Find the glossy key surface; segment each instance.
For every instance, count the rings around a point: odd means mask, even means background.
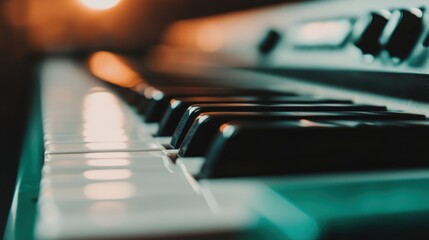
[[[427,122],[409,124],[397,122],[369,122],[365,123],[358,121],[341,122],[329,121],[322,122],[306,120],[299,121],[268,121],[264,123],[244,122],[236,122],[222,126],[222,130],[217,136],[202,168],[200,178],[213,178],[268,175],[288,175],[319,174],[331,172],[343,172],[366,171],[396,169],[429,168],[429,151],[426,145],[426,140],[429,129]]]
[[[350,104],[197,104],[188,108],[182,117],[173,135],[171,146],[174,148],[179,148],[185,136],[192,124],[199,115],[199,114],[209,112],[276,112],[294,112],[298,111],[302,112],[309,111],[321,111],[325,112],[330,111],[385,111],[387,107],[370,105]]]
[[[248,96],[248,97],[245,96],[241,97],[192,97],[172,99],[169,107],[163,117],[160,123],[159,129],[157,135],[160,136],[169,136],[173,135],[174,131],[179,123],[180,119],[185,112],[187,108],[191,106],[196,104],[219,103],[257,103],[261,104],[274,103],[305,104],[328,103],[340,103],[344,104],[353,102],[346,100],[342,100],[323,98],[319,98],[311,96],[270,96],[266,97],[260,96]]]
[[[178,87],[174,88],[166,88],[158,89],[154,88],[150,93],[145,93],[145,95],[148,95],[149,101],[143,113],[145,117],[145,122],[156,122],[160,121],[167,109],[171,100],[178,97],[185,97],[198,96],[202,97],[207,96],[273,96],[277,95],[284,96],[290,96],[295,94],[284,92],[279,92],[259,90],[245,89],[217,88],[213,87]]]
[[[195,120],[183,141],[178,153],[180,157],[185,157],[204,156],[212,144],[212,141],[222,124],[235,120],[246,120],[264,124],[264,121],[270,121],[275,120],[279,121],[304,119],[309,120],[359,120],[363,121],[374,120],[420,120],[425,118],[421,115],[391,112],[262,112],[216,112],[210,113],[211,112],[202,114]]]

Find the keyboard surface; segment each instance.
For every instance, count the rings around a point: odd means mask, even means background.
[[[163,43],[152,50],[145,59],[147,66],[140,66],[141,59],[134,59],[107,52],[96,52],[87,59],[47,57],[39,67],[40,109],[34,108],[35,121],[30,121],[27,140],[10,221],[15,235],[6,239],[399,239],[428,239],[427,223],[429,219],[428,186],[429,182],[427,136],[429,125],[426,117],[429,113],[427,76],[428,60],[428,3],[422,0],[374,1],[345,0],[289,5],[257,10],[242,14],[179,22],[167,30]],[[306,31],[321,33],[307,35]]]
[[[318,160],[311,161],[322,150],[307,149],[316,152],[315,156],[288,159],[288,155],[298,153],[296,148],[286,149],[294,139],[289,143],[280,139],[284,126],[289,125],[291,129],[297,129],[297,135],[289,130],[289,134],[305,137],[302,126],[320,132],[320,137],[332,136],[334,128],[357,129],[358,137],[351,131],[342,137],[331,137],[338,149],[330,153],[332,158],[338,155],[344,158],[353,151],[338,144],[340,138],[359,148],[367,136],[358,130],[365,129],[370,133],[378,129],[385,129],[394,136],[393,130],[413,126],[424,135],[428,125],[423,115],[399,113],[383,106],[365,105],[350,102],[338,104],[308,103],[304,104],[286,103],[267,105],[268,109],[277,106],[286,107],[286,111],[257,110],[265,105],[206,103],[212,110],[201,113],[212,117],[221,116],[214,129],[233,120],[248,121],[237,126],[256,130],[268,134],[244,138],[242,149],[228,157],[225,167],[230,172],[225,176],[234,178],[212,179],[209,169],[216,163],[216,156],[201,154],[190,157],[180,157],[180,145],[176,150],[168,144],[175,136],[157,137],[153,127],[161,123],[147,123],[136,107],[127,104],[114,88],[93,77],[78,62],[68,59],[52,59],[42,65],[42,108],[45,145],[45,156],[37,206],[36,237],[40,239],[113,239],[117,238],[204,239],[220,238],[225,239],[340,239],[347,236],[394,237],[398,234],[427,234],[421,221],[428,217],[429,206],[424,200],[429,173],[415,164],[408,170],[389,169],[388,164],[374,172],[364,171],[357,166],[357,172],[346,174],[344,170],[333,173]],[[263,141],[277,147],[283,141],[285,149],[277,152],[265,152]],[[296,161],[298,165],[269,167],[270,158],[276,161]],[[299,161],[310,168],[313,173],[304,171],[297,175]],[[391,231],[390,226],[404,223],[406,227]],[[378,158],[370,158],[366,164],[376,163]],[[231,149],[217,150],[208,144],[217,154]],[[208,141],[211,137],[202,135],[201,141]],[[273,171],[280,168],[289,168],[289,171]],[[278,135],[270,137],[271,128]],[[231,105],[234,111],[224,112]],[[337,108],[347,106],[346,112]],[[271,175],[271,177],[255,177],[259,175]],[[330,145],[325,142],[321,147]],[[332,124],[337,119],[338,125]]]

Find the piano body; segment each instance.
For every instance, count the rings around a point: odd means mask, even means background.
[[[39,87],[28,126],[13,204],[5,239],[399,239],[426,239],[429,235],[429,182],[427,137],[429,106],[429,65],[428,2],[423,0],[345,0],[341,1],[318,1],[284,5],[175,23],[166,32],[163,41],[142,60],[103,51],[92,54],[87,58],[49,56],[40,64]],[[177,110],[179,105],[184,109],[175,121],[175,133],[165,129],[166,114]],[[178,129],[182,127],[185,135],[181,138]]]

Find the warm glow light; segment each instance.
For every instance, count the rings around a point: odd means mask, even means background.
[[[100,51],[93,54],[89,59],[89,68],[92,74],[105,81],[124,87],[129,87],[127,88],[135,87],[143,81],[139,75],[117,55],[109,52],[104,51]]]
[[[220,130],[225,138],[230,138],[235,133],[236,129],[233,125],[227,124],[223,124],[222,126],[221,124]]]
[[[200,50],[207,52],[214,52],[220,49],[224,43],[224,36],[220,27],[216,25],[208,25],[198,31],[196,38],[196,44]]]
[[[104,10],[112,8],[119,4],[121,0],[80,0],[81,3],[88,8],[94,10]]]

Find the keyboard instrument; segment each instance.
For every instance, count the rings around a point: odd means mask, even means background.
[[[354,239],[427,239],[429,235],[429,149],[428,145],[429,127],[429,87],[428,83],[429,55],[429,2],[421,0],[374,1],[364,0],[332,0],[283,5],[213,17],[177,22],[167,30],[162,42],[142,59],[103,51],[92,53],[86,57],[54,56],[44,58],[39,67],[39,87],[27,133],[6,239]]]

